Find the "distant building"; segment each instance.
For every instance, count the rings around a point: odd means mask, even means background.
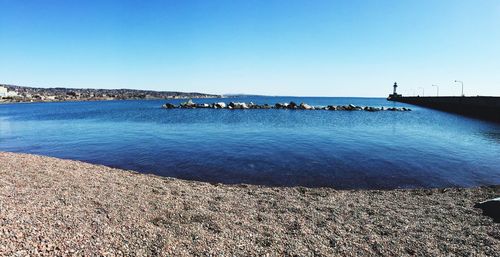
[[[0,86],[0,97],[14,97],[18,96],[17,92],[13,91],[8,91],[8,89],[6,87],[2,86]]]
[[[6,97],[7,95],[7,88],[6,88],[2,86],[0,86],[0,97]]]

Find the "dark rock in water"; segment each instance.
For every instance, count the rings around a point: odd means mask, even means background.
[[[380,108],[374,107],[365,107],[364,110],[370,112],[380,111]]]
[[[298,107],[296,103],[292,101],[288,104],[288,108],[291,109],[297,109]]]
[[[350,104],[347,106],[342,106],[342,109],[341,110],[353,111],[354,110],[362,110],[362,108],[358,106],[352,105],[354,104]]]
[[[226,104],[223,102],[218,102],[213,104],[213,108],[219,108],[223,109],[221,108],[226,108]]]
[[[335,110],[338,108],[336,106],[328,105],[327,108],[327,110]]]
[[[210,105],[205,103],[201,104],[196,104],[196,107],[199,108],[210,108]]]
[[[196,104],[190,99],[186,102],[184,102],[180,104],[181,108],[195,108],[196,106]]]
[[[234,102],[230,102],[229,105],[230,108],[228,109],[248,109],[248,105],[247,107],[246,103]]]
[[[301,103],[300,105],[300,109],[307,110],[314,110],[314,107],[311,106],[305,103]]]
[[[236,103],[235,105],[235,109],[248,109],[248,108],[247,104],[243,102],[244,103]]]
[[[493,218],[493,222],[500,223],[500,197],[494,199],[488,200],[475,204],[474,207],[482,209],[483,213],[483,215],[489,216],[489,217]]]
[[[170,103],[164,103],[166,104],[162,105],[162,108],[168,109],[172,109],[176,108],[176,106]]]
[[[276,103],[275,106],[276,109],[283,109],[287,108],[288,104],[284,103]]]

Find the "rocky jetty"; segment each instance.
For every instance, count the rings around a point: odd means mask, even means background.
[[[231,102],[227,104],[224,102],[217,102],[209,104],[203,103],[198,104],[189,99],[188,101],[175,105],[171,103],[165,103],[161,108],[170,109],[174,109],[178,108],[183,109],[206,108],[215,109],[228,109],[232,110],[253,109],[276,109],[299,110],[318,110],[341,111],[366,111],[370,112],[387,111],[411,111],[411,108],[401,107],[382,107],[360,106],[352,105],[354,104],[335,106],[337,105],[319,106],[313,106],[306,103],[302,103],[298,104],[292,101],[289,103],[277,103],[273,105],[265,104],[259,105],[252,102],[247,103],[243,102]]]

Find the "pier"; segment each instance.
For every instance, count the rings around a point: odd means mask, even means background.
[[[475,96],[471,97],[459,96],[443,96],[429,97],[417,96],[407,97],[396,93],[397,84],[395,82],[394,91],[386,100],[405,103],[420,106],[458,114],[470,117],[486,120],[497,122],[500,122],[500,97],[486,96]]]

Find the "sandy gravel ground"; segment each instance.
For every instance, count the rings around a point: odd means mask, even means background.
[[[0,256],[51,255],[166,256],[251,256],[258,255],[281,256],[370,256],[374,255],[393,256],[411,255],[426,256],[449,255],[472,256],[500,256],[500,224],[493,222],[491,218],[481,215],[481,210],[473,207],[474,203],[500,195],[500,186],[465,189],[366,191],[337,191],[333,189],[279,188],[242,185],[237,186],[192,182],[137,173],[79,162],[31,155],[0,152]]]

